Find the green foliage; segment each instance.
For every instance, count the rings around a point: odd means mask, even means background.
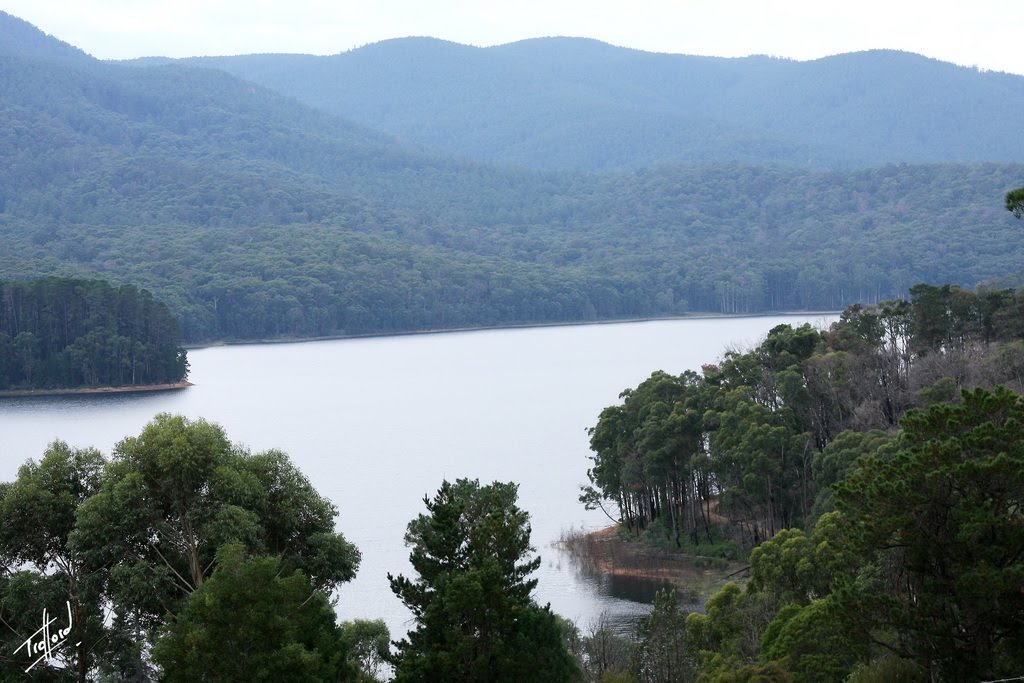
[[[770,662],[766,664],[753,664],[717,672],[706,679],[709,683],[790,683],[793,679],[790,673],[776,662]]]
[[[420,515],[409,524],[405,542],[413,548],[409,559],[419,578],[414,581],[402,576],[388,576],[393,591],[414,614],[418,626],[397,644],[395,681],[565,681],[577,679],[581,673],[563,643],[562,627],[549,608],[539,608],[530,596],[537,580],[528,578],[540,564],[540,558],[527,559],[531,552],[528,514],[516,506],[517,486],[498,482],[481,487],[477,481],[462,479],[452,484],[446,480],[433,498],[423,498],[429,514]]]
[[[1024,213],[1024,188],[1018,188],[1007,192],[1005,199],[1005,203],[1006,209],[1012,213],[1016,218],[1020,219]]]
[[[782,604],[776,597],[768,593],[755,593],[746,591],[734,582],[729,582],[707,601],[704,614],[691,613],[686,620],[686,642],[699,658],[699,666],[702,673],[711,675],[741,668],[756,662],[762,633],[775,616]]]
[[[246,559],[244,546],[228,543],[218,551],[217,570],[189,597],[182,610],[166,626],[153,648],[153,658],[162,668],[162,679],[169,682],[205,680],[232,681],[276,681],[315,682],[329,680],[355,680],[357,673],[349,664],[333,608],[323,594],[313,588],[301,572],[286,574],[278,557],[261,557]]]
[[[815,562],[813,542],[800,529],[785,529],[753,550],[750,557],[751,579],[747,589],[753,592],[768,590],[784,598],[804,604],[818,596],[827,594],[828,575],[823,577]]]
[[[349,662],[359,673],[362,681],[377,681],[384,672],[385,666],[390,654],[390,633],[382,620],[357,620],[350,622],[341,622],[340,627],[340,649],[347,654]]]
[[[29,460],[19,468],[17,479],[3,489],[0,498],[0,553],[8,566],[29,563],[43,571],[54,568],[67,571],[77,559],[75,552],[68,546],[67,539],[75,524],[75,516],[79,506],[99,489],[101,474],[107,462],[96,449],[73,449],[63,442],[55,441],[48,448],[39,462]]]
[[[0,568],[0,619],[6,630],[0,635],[5,661],[23,670],[32,662],[14,650],[38,628],[43,606],[63,624],[66,610],[71,610],[71,638],[56,651],[57,665],[40,664],[29,677],[8,679],[8,670],[0,667],[0,680],[149,680],[153,674],[149,650],[161,628],[164,635],[155,650],[169,680],[194,680],[205,671],[217,671],[216,680],[372,680],[387,652],[388,634],[381,622],[360,622],[337,627],[327,595],[354,576],[360,553],[333,529],[337,509],[317,492],[281,451],[253,454],[231,444],[220,426],[161,413],[137,436],[121,440],[109,462],[93,449],[73,449],[58,441],[50,445],[41,460],[24,463],[13,482],[0,484]]]
[[[704,366],[702,377],[655,374],[602,413],[591,434],[595,454],[587,503],[594,506],[607,499],[620,507],[625,529],[642,525],[640,540],[671,539],[667,497],[658,488],[697,493],[686,506],[718,521],[739,526],[752,549],[746,588],[729,584],[709,599],[705,614],[693,614],[670,630],[703,680],[845,680],[849,674],[963,680],[1011,676],[1022,664],[1019,650],[1024,541],[1020,533],[1024,475],[1023,399],[1004,388],[972,388],[1020,378],[1021,294],[1015,291],[914,286],[911,300],[851,307],[825,332],[779,326],[754,350],[727,353],[721,364]],[[710,488],[691,488],[699,474],[714,483]]]
[[[871,641],[859,627],[861,623],[849,616],[853,606],[836,598],[835,591],[853,581],[863,561],[848,545],[846,523],[838,513],[822,515],[810,536],[797,529],[784,530],[754,550],[750,559],[751,578],[744,589],[730,582],[708,600],[705,615],[689,615],[684,628],[675,631],[698,656],[696,669],[702,680],[750,680],[841,681],[857,663],[868,660]]]
[[[847,683],[919,683],[925,680],[925,673],[911,661],[890,655],[886,655],[855,668],[847,679]]]
[[[43,609],[54,621],[54,629],[64,629],[67,624],[68,583],[64,574],[48,574],[37,571],[11,571],[0,574],[0,618],[4,627],[0,634],[0,680],[4,683],[28,682],[39,683],[68,683],[87,679],[78,677],[83,649],[73,647],[74,639],[53,649],[56,665],[44,660],[25,673],[37,658],[37,654],[28,655],[24,646],[25,641],[42,626]],[[84,632],[79,621],[72,628],[68,638],[77,638]],[[96,637],[95,623],[87,636]]]
[[[821,515],[834,509],[833,494],[833,486],[844,479],[853,468],[860,457],[869,455],[892,442],[892,434],[876,429],[864,432],[849,430],[843,431],[820,452],[814,455],[812,465],[813,478],[816,491],[814,513],[816,518]]]
[[[654,545],[706,556],[729,555],[729,547],[751,549],[783,529],[812,528],[814,520],[834,509],[833,488],[867,455],[889,456],[900,446],[892,435],[907,409],[955,399],[962,388],[1024,382],[1024,291],[983,289],[972,292],[956,286],[935,287],[921,284],[912,288],[913,299],[850,306],[827,331],[781,325],[771,330],[763,342],[749,352],[728,352],[718,365],[705,365],[701,377],[690,371],[676,377],[660,372],[621,394],[622,403],[605,409],[590,432],[593,464],[581,500],[590,509],[601,507],[630,531]]]
[[[683,156],[722,162],[694,167],[653,166],[642,171],[601,174],[515,170],[429,155],[214,69],[105,63],[89,59],[35,59],[27,46],[24,57],[0,59],[0,98],[5,125],[0,134],[0,278],[22,278],[55,274],[137,284],[153,292],[180,321],[185,340],[248,339],[390,332],[420,329],[675,315],[692,311],[748,312],[838,308],[853,302],[900,297],[917,281],[958,281],[970,285],[1019,270],[1024,242],[1011,217],[992,214],[991,197],[1020,180],[1020,165],[899,166],[826,172],[779,166],[753,168],[746,122],[737,154],[703,156],[689,145]],[[580,151],[579,137],[555,138],[541,145],[546,159],[563,138]],[[626,149],[647,138],[631,126],[614,126],[617,136],[632,129]],[[93,340],[76,351],[76,368],[89,362]],[[921,235],[948,248],[920,254]],[[848,124],[822,142],[849,141]],[[957,159],[976,158],[977,145],[966,145]],[[594,135],[602,152],[617,137]],[[670,132],[688,135],[698,128],[672,124]],[[793,158],[804,164],[808,152],[801,145]],[[590,122],[574,109],[570,122]],[[20,343],[27,354],[35,342],[27,337]],[[992,76],[954,71],[987,82]],[[899,145],[871,145],[871,154]],[[951,139],[964,145],[962,125]],[[393,110],[406,116],[408,101]],[[13,49],[27,44],[11,35]],[[772,120],[794,120],[791,111]],[[517,147],[525,129],[516,125]],[[496,107],[506,121],[509,106]],[[549,115],[541,129],[553,131]],[[833,122],[832,113],[814,119]]]
[[[687,614],[681,611],[674,591],[660,591],[656,596],[651,614],[642,621],[637,630],[639,640],[634,655],[634,667],[640,680],[646,683],[682,683],[695,680],[698,672],[696,652],[686,640],[686,624]]]
[[[86,386],[129,386],[178,382],[186,378],[188,367],[185,351],[180,347],[180,329],[165,305],[156,301],[149,292],[130,285],[113,288],[106,282],[48,277],[26,283],[0,281],[0,389],[59,388]]]
[[[627,525],[634,530],[644,529],[661,517],[670,536],[678,547],[684,534],[696,545],[704,539],[711,540],[709,522],[705,514],[698,519],[696,509],[701,496],[697,489],[706,491],[709,483],[701,466],[703,447],[700,428],[703,399],[698,389],[699,377],[690,371],[676,378],[658,371],[634,390],[623,391],[624,404],[603,410],[597,426],[590,430],[594,466],[588,473],[591,482],[616,503]]]
[[[793,683],[842,683],[856,664],[866,658],[870,650],[870,641],[863,634],[858,634],[847,615],[846,606],[831,598],[822,598],[801,606],[793,605],[781,610],[773,622],[767,627],[761,644],[760,657],[765,662],[778,661],[784,663],[786,670],[792,673]]]
[[[853,593],[849,607],[870,623],[871,630],[890,634],[888,646],[900,655],[913,660],[926,672],[953,680],[991,678],[1014,673],[1021,665],[1019,655],[1003,651],[1006,644],[1014,651],[1024,635],[1019,617],[1024,602],[1020,587],[1024,582],[1024,519],[1020,518],[1024,495],[1024,400],[1000,387],[993,394],[981,389],[965,392],[961,404],[941,404],[905,416],[901,449],[889,458],[869,457],[837,488],[837,508],[849,519],[849,543],[867,560],[862,590]]]
[[[955,402],[959,397],[956,380],[950,377],[941,377],[932,384],[917,391],[917,397],[920,404],[924,407],[941,403]]]
[[[809,486],[810,434],[800,432],[789,407],[781,407],[775,410],[752,399],[743,387],[720,393],[713,409],[705,415],[706,424],[713,425],[710,436],[711,468],[717,475],[721,489],[720,508],[749,530],[754,546],[780,529],[800,524],[807,511],[806,505]]]
[[[250,553],[278,556],[285,572],[302,570],[316,589],[328,592],[354,576],[360,553],[334,530],[335,506],[318,494],[284,454],[275,451],[254,455],[232,445],[218,425],[161,413],[136,437],[127,438],[118,444],[99,491],[81,505],[70,543],[93,565],[109,570],[108,589],[121,617],[135,619],[141,628],[153,626],[202,585],[216,567],[216,549],[231,541],[241,542]]]
[[[1000,387],[993,392],[980,389],[964,392],[962,403],[941,403],[906,414],[898,439],[880,433],[845,433],[824,454],[817,473],[823,483],[833,481],[838,511],[821,514],[810,535],[798,529],[785,529],[750,553],[750,580],[744,589],[730,583],[708,600],[705,614],[693,614],[671,631],[697,655],[696,670],[706,680],[844,681],[854,671],[859,680],[974,680],[1011,676],[1022,664],[1019,651],[1024,549],[1024,520],[1018,520],[1024,492],[1024,454],[1019,453],[1024,421],[1024,399]]]
[[[100,453],[92,449],[73,449],[59,440],[50,445],[39,462],[29,461],[20,467],[15,481],[0,488],[0,565],[13,574],[5,587],[7,594],[2,602],[20,613],[2,615],[6,624],[4,645],[13,640],[18,643],[3,650],[6,656],[14,652],[41,624],[41,611],[44,606],[63,628],[67,622],[66,613],[70,608],[73,637],[58,653],[76,680],[84,681],[86,673],[94,667],[106,648],[100,579],[82,556],[68,542],[80,505],[99,490],[101,473],[107,463]],[[23,651],[15,657],[22,672],[36,657],[23,658]],[[34,591],[40,598],[34,602],[29,599]]]

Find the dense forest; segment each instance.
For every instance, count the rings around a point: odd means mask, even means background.
[[[188,369],[186,354],[182,348],[180,328],[166,307],[145,290],[127,284],[116,288],[103,281],[51,278],[25,282],[0,282],[0,390],[19,389],[56,389],[107,386],[117,387],[177,383],[186,377]]]
[[[179,318],[185,341],[360,334],[455,327],[676,315],[696,311],[744,313],[778,310],[836,310],[856,301],[873,302],[904,296],[917,281],[957,281],[967,286],[1018,274],[1024,253],[1024,236],[998,200],[1024,176],[1021,164],[957,163],[831,171],[782,166],[698,165],[654,167],[615,173],[539,172],[438,156],[214,69],[171,65],[140,67],[99,62],[3,14],[0,32],[13,36],[0,55],[0,113],[8,124],[0,130],[0,278],[17,279],[53,275],[135,284],[153,292]],[[967,80],[991,75],[956,71]]]
[[[595,171],[628,170],[672,164],[732,163],[758,165],[779,164],[816,169],[854,168],[896,163],[1019,161],[1024,153],[1024,138],[1015,125],[1024,104],[1024,79],[1016,75],[982,72],[909,53],[883,50],[837,55],[806,62],[765,57],[721,58],[643,52],[578,38],[539,38],[482,49],[425,37],[387,40],[332,56],[274,54],[192,58],[176,62],[217,68],[295,98],[308,105],[446,153],[532,168]],[[170,60],[146,59],[134,64],[154,65]]]
[[[1023,256],[1019,228],[997,203],[1005,187],[1017,181],[1024,170],[991,166],[974,168],[884,169],[839,178],[783,171],[677,172],[633,179],[635,188],[606,186],[591,207],[566,207],[568,226],[561,222],[532,227],[515,224],[457,231],[396,226],[349,230],[343,224],[253,225],[121,225],[132,211],[99,227],[91,223],[13,221],[4,228],[9,251],[0,254],[0,273],[21,277],[54,273],[130,281],[150,289],[173,309],[188,341],[383,332],[444,327],[674,315],[695,311],[747,313],[771,310],[831,310],[856,300],[877,301],[903,294],[913,283],[951,273],[972,284],[1016,272]],[[917,254],[918,234],[938,244],[959,245]]]
[[[1024,458],[1020,450],[1024,402],[1024,292],[917,285],[908,299],[849,307],[827,331],[779,325],[751,352],[728,352],[720,363],[674,377],[661,372],[622,394],[623,404],[606,408],[591,433],[594,463],[581,501],[619,513],[624,529],[657,544],[685,548],[691,553],[750,555],[750,578],[743,588],[730,583],[708,601],[705,614],[680,619],[665,596],[654,615],[676,625],[659,642],[676,654],[677,677],[643,680],[784,681],[842,681],[857,670],[868,680],[975,680],[1019,673],[1022,599],[1019,589],[1024,538],[1018,530],[1024,496]]]

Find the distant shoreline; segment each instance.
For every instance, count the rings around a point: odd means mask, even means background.
[[[221,340],[183,346],[187,350],[196,350],[213,347],[226,346],[303,343],[310,342],[397,337],[419,335],[456,333],[481,331],[560,327],[666,321],[729,318],[752,318],[786,316],[838,315],[841,311],[782,311],[755,313],[701,313],[654,317],[530,323],[508,324],[489,326],[471,326],[388,332],[356,334],[343,334],[308,337],[289,337],[248,340]]]
[[[0,390],[0,398],[19,398],[41,396],[84,395],[140,393],[170,391],[183,389],[193,386],[191,382],[183,381],[177,383],[112,387],[86,387],[55,389]]]

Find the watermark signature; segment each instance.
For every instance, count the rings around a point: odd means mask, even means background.
[[[42,627],[26,639],[14,652],[18,652],[24,647],[28,656],[39,655],[25,671],[27,673],[44,659],[48,660],[52,659],[54,651],[63,645],[68,639],[72,626],[72,617],[70,601],[67,601],[67,624],[65,628],[54,629],[50,628],[56,621],[56,617],[50,617],[47,608],[43,610]]]

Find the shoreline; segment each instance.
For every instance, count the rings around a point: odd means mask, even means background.
[[[499,330],[507,330],[558,327],[568,327],[666,321],[731,318],[753,318],[787,316],[837,315],[842,311],[772,311],[757,313],[698,313],[669,316],[574,321],[504,324],[489,326],[470,326],[389,332],[326,335],[311,337],[292,337],[245,340],[220,340],[187,345],[181,347],[187,350],[198,350],[212,347],[275,344],[289,344],[358,339],[387,338],[420,335],[443,334]]]
[[[0,390],[0,399],[7,398],[17,398],[71,395],[97,395],[141,393],[171,391],[185,389],[190,387],[194,384],[186,380],[178,383],[147,385],[141,385],[114,387],[85,387],[54,389],[36,389]]]
[[[565,535],[558,542],[584,569],[606,577],[625,577],[635,579],[670,583],[681,589],[706,597],[732,577],[748,569],[746,563],[722,558],[674,552],[649,546],[636,539],[622,538],[617,525],[611,525],[601,529]]]

